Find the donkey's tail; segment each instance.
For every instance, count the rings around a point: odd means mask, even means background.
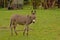
[[[10,22],[10,28],[12,25],[12,19]]]

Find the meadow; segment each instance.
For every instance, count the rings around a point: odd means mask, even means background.
[[[31,9],[26,10],[28,9],[16,10],[10,10],[2,9],[1,7],[0,12],[0,40],[60,40],[60,9],[46,9],[48,10],[41,9],[37,9],[36,12],[36,21],[33,25],[33,23],[28,27],[31,29],[33,29],[29,31],[29,35],[28,36],[24,35],[26,36],[23,36],[23,31],[18,31],[18,35],[16,36],[15,34],[12,36],[11,37],[9,25],[10,23],[10,17],[14,14],[24,15],[28,15],[29,14],[30,16],[31,12]],[[24,28],[24,26],[22,25],[17,25],[16,31],[17,30],[23,30]]]

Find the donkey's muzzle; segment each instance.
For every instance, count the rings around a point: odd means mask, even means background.
[[[33,23],[35,23],[35,20],[33,20]]]

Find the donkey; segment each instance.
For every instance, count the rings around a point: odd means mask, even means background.
[[[20,25],[25,25],[23,33],[24,36],[26,32],[26,36],[27,34],[28,36],[29,26],[31,23],[35,23],[36,15],[36,11],[31,11],[31,15],[20,15],[16,14],[11,17],[10,24],[11,31],[11,35],[13,35],[13,28],[16,35],[17,35],[16,27],[18,23]]]

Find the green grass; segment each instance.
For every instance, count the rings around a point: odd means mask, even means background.
[[[38,9],[36,15],[36,23],[35,24],[31,24],[30,27],[32,30],[29,31],[29,34],[27,38],[27,36],[23,36],[23,33],[22,35],[23,31],[19,31],[17,37],[15,34],[12,36],[10,35],[10,31],[9,27],[10,19],[11,15],[15,14],[19,14],[26,15],[32,13],[30,12],[31,10],[32,9],[28,10],[25,9],[21,10],[12,10],[0,9],[0,27],[8,27],[9,30],[0,30],[0,40],[60,40],[60,9],[50,9],[46,10],[42,9]],[[19,28],[19,30],[23,30],[25,28],[21,25],[18,25],[17,27],[17,31]]]

